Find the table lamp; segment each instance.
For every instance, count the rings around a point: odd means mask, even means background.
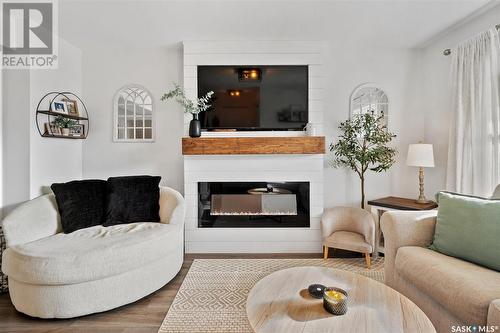
[[[434,163],[433,148],[432,144],[427,144],[419,143],[417,144],[410,144],[409,146],[406,165],[411,166],[419,167],[419,196],[416,202],[419,203],[427,203],[431,201],[425,198],[424,191],[424,167],[434,167]]]

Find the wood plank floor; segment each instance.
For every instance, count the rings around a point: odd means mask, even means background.
[[[0,294],[0,332],[59,333],[65,332],[78,333],[156,333],[164,318],[194,259],[219,258],[321,258],[322,254],[237,254],[233,255],[225,254],[216,254],[214,255],[186,255],[182,268],[176,277],[165,286],[156,292],[134,303],[106,312],[72,319],[56,320],[47,320],[32,318],[17,312],[12,305],[8,294]]]

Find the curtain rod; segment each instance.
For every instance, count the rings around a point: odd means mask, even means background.
[[[451,49],[447,48],[449,49],[445,49],[443,52],[443,55],[447,56],[451,54]],[[500,24],[498,24],[494,27],[498,30],[500,30]]]

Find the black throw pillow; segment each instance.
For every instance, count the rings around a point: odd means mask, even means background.
[[[80,181],[73,181],[65,183],[55,183],[50,186],[55,195],[58,208],[61,219],[61,223],[64,233],[70,233],[77,230],[97,225],[101,225],[104,221],[106,211],[105,206],[107,189],[105,180],[82,180]]]
[[[124,177],[112,177],[108,179],[107,186],[107,214],[104,226],[137,222],[160,222],[159,211],[159,183],[162,177],[156,176],[126,176]]]

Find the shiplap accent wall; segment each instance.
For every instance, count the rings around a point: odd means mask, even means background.
[[[236,253],[321,252],[320,218],[323,211],[323,176],[324,160],[323,155],[230,155],[208,156],[198,155],[196,156],[184,156],[184,173],[186,208],[185,239],[186,253]],[[198,182],[239,181],[243,182],[258,181],[310,181],[310,228],[198,228]],[[244,42],[184,42],[184,87],[189,98],[197,98],[197,65],[309,65],[309,122],[316,124],[320,136],[323,132],[323,100],[325,81],[323,66],[323,42],[264,41]],[[222,136],[303,135],[303,132],[238,132],[214,134]],[[187,136],[190,118],[188,114],[184,119],[184,132]],[[214,135],[209,132],[203,135]]]
[[[311,252],[316,253],[321,251],[320,236],[320,218],[323,211],[323,155],[226,155],[216,156],[190,155],[184,157],[186,213],[185,226],[185,241],[187,253],[246,253]],[[198,182],[220,182],[218,181],[239,182],[266,181],[270,182],[289,181],[308,181],[310,185],[310,228],[198,228]]]
[[[324,42],[302,41],[206,41],[196,42],[183,42],[184,62],[184,88],[189,98],[197,98],[197,66],[208,65],[234,65],[238,66],[253,65],[308,65],[308,83],[309,87],[308,100],[309,122],[317,126],[319,135],[323,133],[323,99],[325,83],[324,54],[323,50],[325,46]],[[263,133],[249,132],[237,132],[241,136],[264,135],[297,135],[302,133],[267,132]],[[188,113],[184,119],[184,132],[187,136],[189,123],[192,118]],[[203,135],[214,135],[211,133],[203,133]]]

